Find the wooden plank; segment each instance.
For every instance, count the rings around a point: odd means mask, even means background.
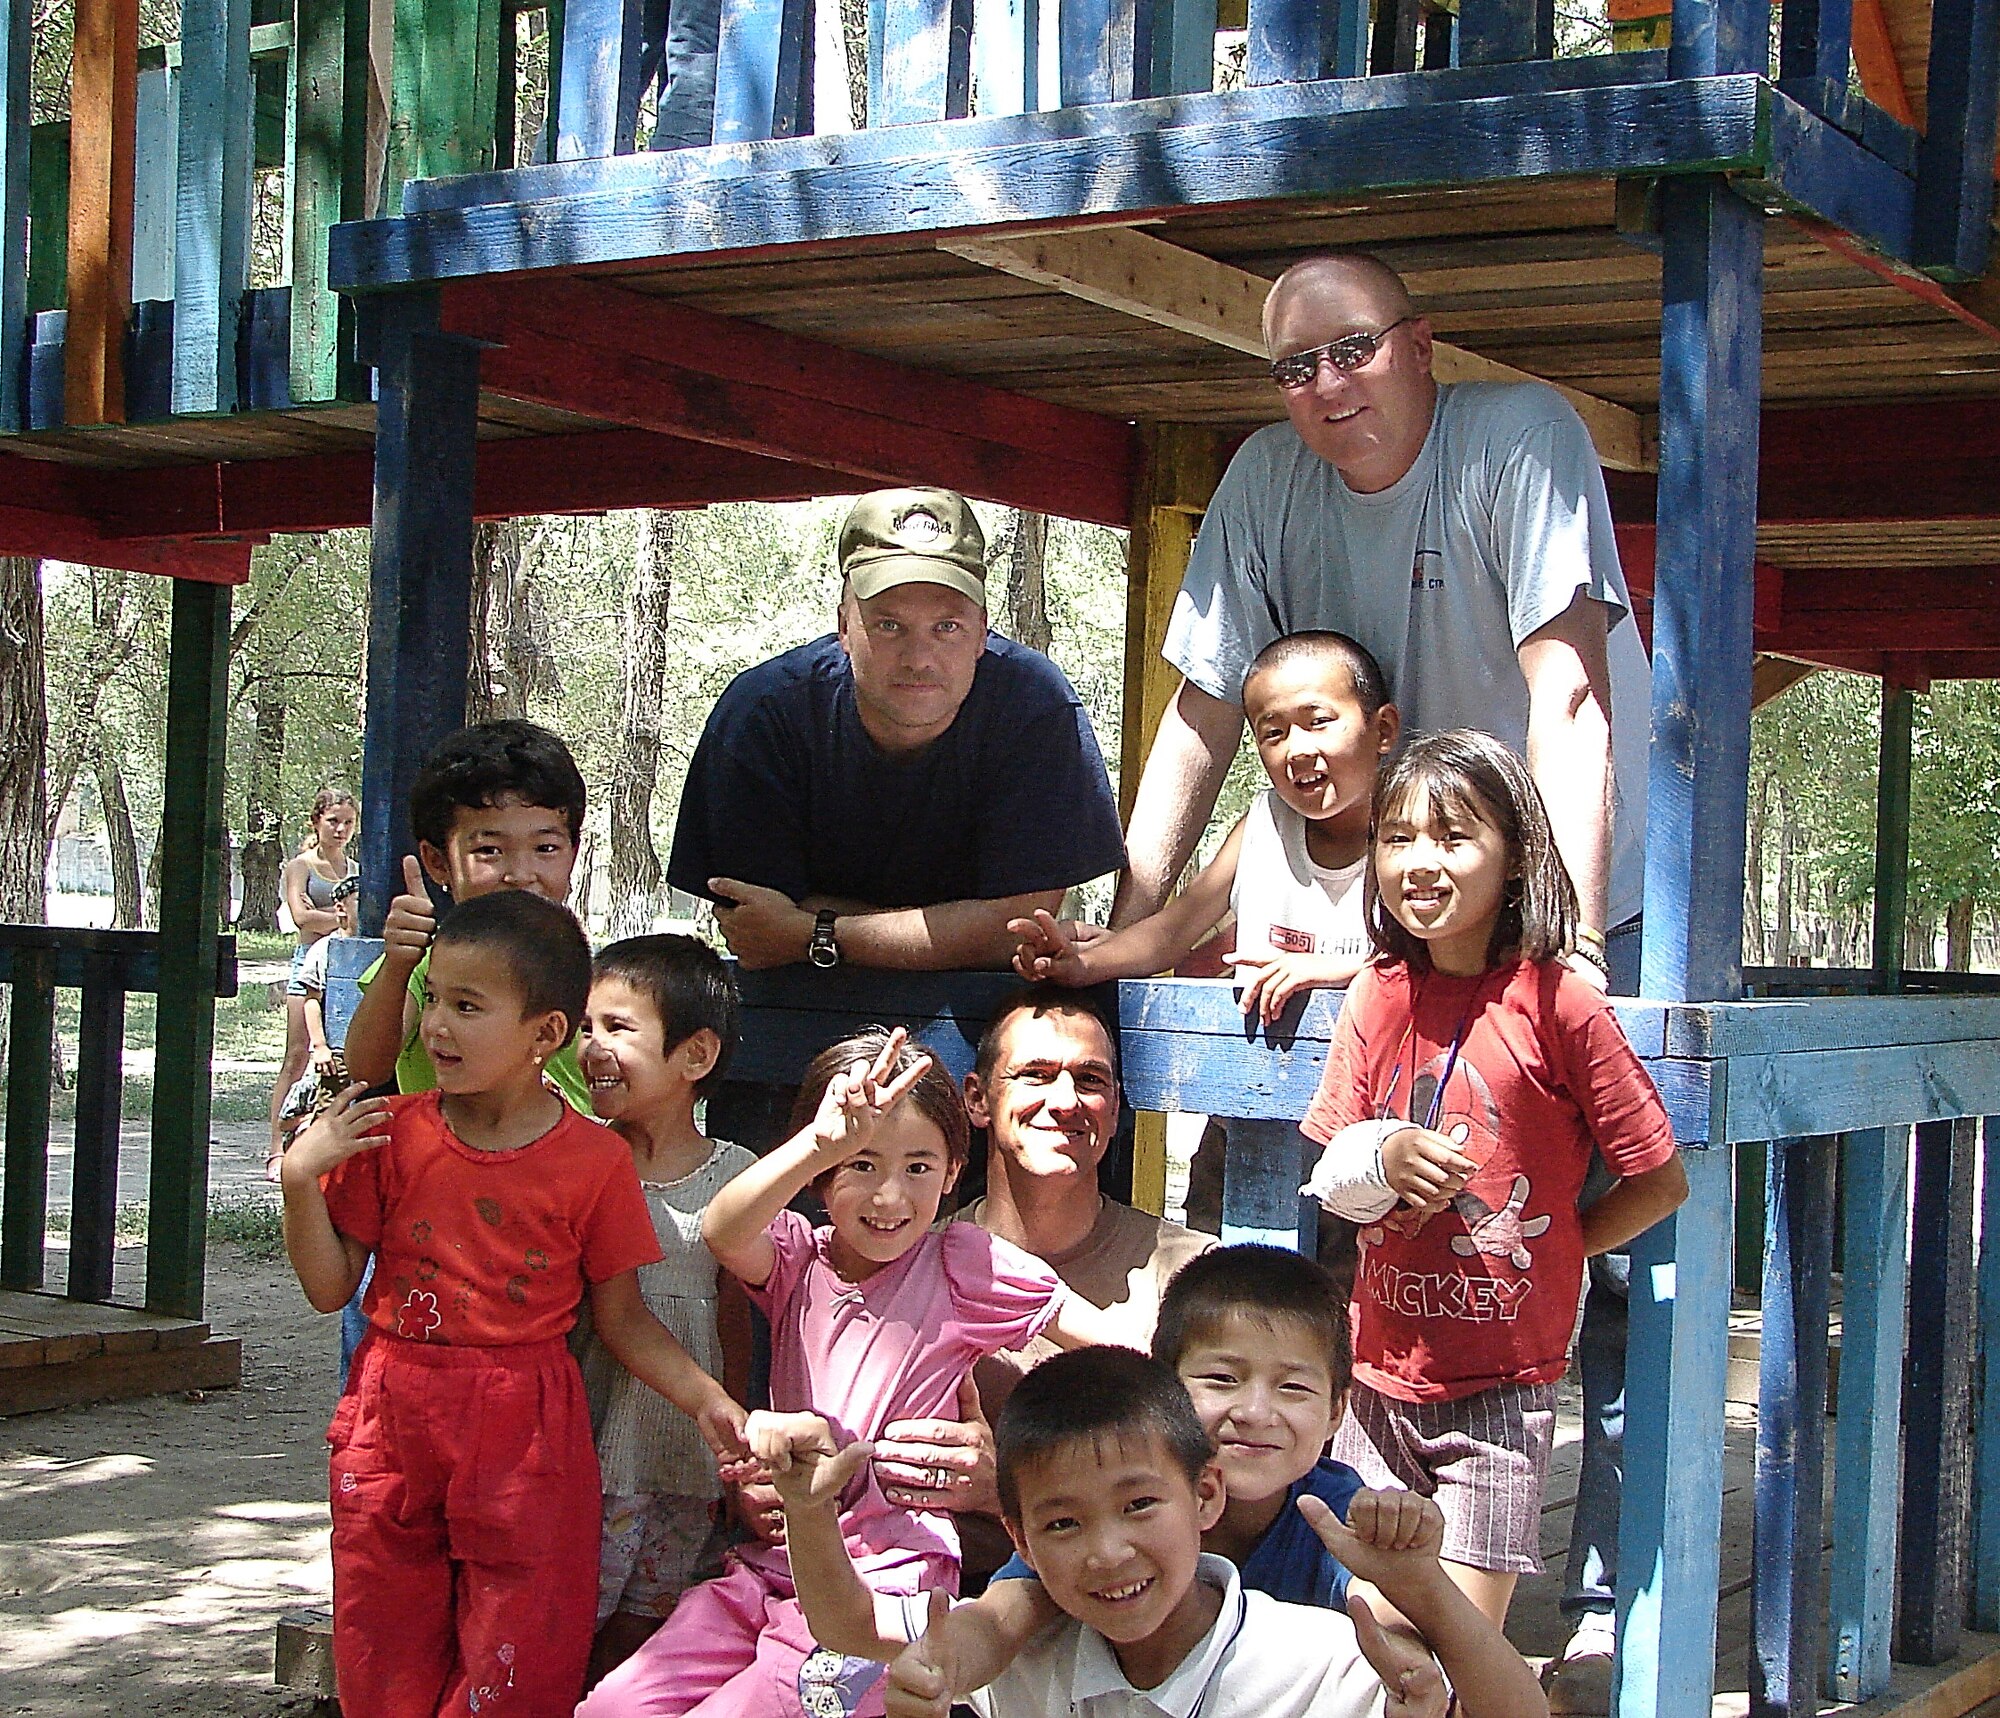
[[[1366,75],[1369,45],[1369,7],[1358,0],[1249,0],[1245,80],[1250,86],[1325,78],[1358,78]]]
[[[1852,53],[1864,95],[1901,124],[1915,129],[1917,120],[1889,32],[1882,0],[1852,0]]]
[[[89,930],[75,927],[0,925],[0,983],[16,982],[16,973],[40,971],[33,963],[47,957],[53,960],[53,983],[58,987],[78,988],[91,981],[93,956],[114,956],[121,988],[129,992],[155,993],[159,990],[158,931]],[[215,979],[217,996],[236,995],[236,940],[232,934],[216,938]],[[29,959],[26,968],[15,965],[24,955]]]
[[[1837,87],[1841,96],[1839,111],[1818,110],[1836,122],[1845,117],[1845,97],[1853,33],[1854,0],[1808,0],[1795,5],[1789,0],[1781,16],[1779,71],[1780,80],[1798,80]]]
[[[0,1371],[0,1416],[43,1411],[80,1404],[194,1390],[233,1388],[241,1384],[241,1341],[234,1338],[214,1338],[197,1347],[118,1355],[106,1354],[65,1365]]]
[[[237,406],[237,341],[242,299],[248,284],[248,228],[253,110],[249,52],[250,0],[181,0],[183,63],[180,71],[174,281],[172,408],[177,413],[232,412]]]
[[[2000,1000],[1990,996],[1772,998],[1752,1002],[1679,1005],[1665,1015],[1664,1054],[1677,1057],[1712,1058],[1782,1055],[1813,1050],[1893,1049],[2000,1037]],[[1620,1017],[1638,1042],[1630,1014],[1621,1002]]]
[[[1458,62],[1467,66],[1550,59],[1556,51],[1554,0],[1460,0],[1458,19]]]
[[[179,129],[178,66],[161,65],[140,70],[136,94],[132,296],[135,305],[174,298],[174,261],[177,214],[176,191]]]
[[[1726,75],[1748,71],[1764,72],[1769,66],[1769,12],[1760,0],[1673,0],[1668,76],[1676,78]]]
[[[2000,0],[1933,0],[1925,128],[1918,149],[1911,260],[1943,280],[1975,280],[1986,272],[1991,246],[1997,106],[2000,102]]]
[[[112,1294],[123,1081],[122,1059],[125,1036],[125,994],[119,957],[99,952],[85,957],[86,972],[80,1007],[67,1293],[70,1298],[105,1303]]]
[[[1976,1121],[1937,1121],[1918,1124],[1913,1175],[1908,1324],[1903,1396],[1904,1450],[1894,1657],[1907,1663],[1941,1664],[1955,1656],[1965,1613],[1971,1447],[1965,1431],[1970,1422],[1974,1287],[1972,1246]]]
[[[214,1025],[216,907],[221,881],[231,593],[225,587],[179,579],[174,583],[168,669],[159,938],[161,988],[176,1004],[158,1011],[148,1197],[146,1305],[153,1310],[197,1319],[202,1313],[207,1209],[210,1081]]]
[[[31,114],[30,71],[33,52],[31,0],[8,0],[0,20],[0,379],[0,434],[24,428],[25,378],[31,333],[29,306],[31,211]]]
[[[1737,188],[1769,211],[1812,215],[1886,255],[1904,262],[1912,262],[1915,189],[1911,179],[1782,92],[1771,91],[1768,103],[1770,162],[1763,176],[1748,176]]]
[[[407,820],[407,798],[419,764],[436,743],[463,724],[469,638],[473,484],[480,353],[471,342],[438,332],[435,297],[415,293],[372,301],[363,356],[376,362],[379,394],[368,645],[371,689],[365,716],[360,929],[378,934],[392,893],[400,891],[401,857],[416,850]]]
[[[1624,1466],[1617,1607],[1619,1647],[1611,1702],[1617,1718],[1709,1718],[1714,1675],[1715,1605],[1720,1550],[1731,1233],[1729,1159],[1724,1152],[1685,1153],[1691,1195],[1678,1213],[1632,1243]]]
[[[1977,1375],[1971,1564],[1971,1627],[1990,1633],[2000,1629],[2000,1116],[1988,1114],[1981,1123],[1981,1180],[1978,1273]]]
[[[1039,64],[1043,20],[1040,0],[975,0],[971,47],[975,88],[981,118],[1034,112],[1042,107]]]
[[[58,121],[32,127],[29,151],[29,244],[28,313],[59,310],[67,301],[68,209],[70,167],[68,122]],[[57,399],[57,418],[60,422],[60,403]]]
[[[1151,94],[1153,7],[1150,0],[1065,0],[1057,7],[1060,54],[1059,100],[1066,107],[1142,99]]]
[[[1072,110],[1059,137],[1037,119],[1027,125],[1028,142],[981,148],[979,130],[1020,128],[1021,119],[995,119],[927,138],[929,155],[890,163],[821,161],[826,145],[806,139],[771,147],[754,175],[697,177],[698,168],[635,189],[443,210],[339,227],[330,238],[332,284],[346,291],[505,270],[569,267],[879,234],[890,209],[902,231],[920,209],[924,230],[940,232],[1401,187],[1627,173],[1746,169],[1768,164],[1760,84],[1750,77],[1551,91],[1439,106],[1370,109],[1349,93],[1361,79]],[[1121,116],[1100,129],[1087,117],[1100,111]],[[1160,128],[1134,135],[1133,122],[1151,117]]]
[[[360,396],[358,387],[342,387],[343,326],[351,343],[351,319],[326,283],[326,232],[338,221],[366,214],[356,128],[366,138],[366,0],[297,0],[297,47],[294,57],[294,167],[292,187],[289,393],[298,402]]]
[[[137,0],[77,0],[74,10],[67,284],[68,318],[64,355],[64,409],[67,422],[80,424],[124,421],[123,345],[130,306],[133,187],[136,111]]]
[[[1797,1052],[1769,1057],[1733,1056],[1726,1064],[1722,1137],[1732,1141],[1895,1125],[1909,1120],[1985,1114],[2000,1107],[2000,1062],[1989,1039],[1975,1042]]]
[[[1899,1127],[1851,1132],[1844,1141],[1842,1179],[1844,1207],[1842,1333],[1832,1533],[1844,1554],[1831,1560],[1828,1694],[1843,1702],[1871,1700],[1889,1689],[1901,1431],[1901,1401],[1907,1281],[1909,1128]]]
[[[1155,94],[1168,95],[1209,91],[1214,85],[1217,0],[1157,0],[1153,10],[1153,62],[1149,89]],[[1337,68],[1332,75],[1351,75]],[[978,49],[978,36],[975,30],[975,53]],[[1361,9],[1349,5],[1348,13]]]
[[[1299,1190],[1318,1152],[1292,1119],[1226,1120],[1228,1141],[1222,1197],[1221,1238],[1224,1245],[1251,1244],[1278,1246],[1310,1256],[1316,1255],[1318,1202],[1302,1198]]]
[[[1748,756],[1761,308],[1762,220],[1715,181],[1663,185],[1662,403],[1653,636],[1653,738],[1649,784],[1643,993],[1673,1000],[1731,999],[1740,991],[1742,878]]]
[[[888,0],[880,5],[881,31],[871,31],[871,44],[879,42],[879,79],[870,84],[869,126],[896,126],[963,118],[969,110],[973,0]]]
[[[44,1279],[44,1242],[47,1208],[48,1143],[54,1027],[54,961],[39,949],[18,952],[11,976],[7,1072],[7,1108],[4,1164],[0,1164],[0,1289],[39,1289]]]
[[[1907,924],[1914,706],[1913,692],[1884,679],[1881,695],[1876,802],[1872,947],[1876,983],[1887,992],[1900,986]]]
[[[714,143],[740,143],[810,134],[812,130],[813,64],[813,12],[808,0],[740,0],[722,11],[713,124]]]
[[[1769,1153],[1766,1184],[1767,1234],[1763,1272],[1751,1588],[1750,1712],[1753,1718],[1815,1718],[1822,1668],[1825,1439],[1836,1140],[1820,1136],[1792,1141]]]
[[[1148,322],[1200,337],[1230,349],[1267,359],[1261,319],[1270,279],[1130,228],[1099,226],[1016,238],[941,240],[938,249]],[[1654,463],[1641,417],[1628,408],[1559,384],[1557,388],[1580,413],[1604,464],[1620,470],[1652,470]],[[1442,341],[1433,341],[1433,375],[1440,381],[1541,381],[1523,370]]]

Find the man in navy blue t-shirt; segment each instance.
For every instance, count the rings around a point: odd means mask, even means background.
[[[1007,921],[1058,906],[1066,888],[1123,867],[1124,851],[1113,797],[1089,718],[1062,673],[1042,654],[987,632],[983,533],[963,497],[935,488],[877,491],[856,501],[838,539],[843,581],[836,632],[744,671],[718,699],[689,766],[667,875],[673,886],[714,899],[723,934],[746,969],[802,962],[941,970],[1006,966],[1015,945]]]

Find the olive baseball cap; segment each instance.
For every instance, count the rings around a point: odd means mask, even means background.
[[[938,488],[900,488],[873,492],[856,499],[837,539],[841,571],[859,599],[869,599],[904,583],[942,584],[985,608],[985,544],[982,530],[967,501],[955,492]]]

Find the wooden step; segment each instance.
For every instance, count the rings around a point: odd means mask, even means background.
[[[0,1291],[0,1417],[90,1402],[188,1390],[236,1387],[241,1381],[241,1344],[239,1339],[215,1336],[205,1322],[156,1314],[128,1307],[82,1302],[36,1292]]]

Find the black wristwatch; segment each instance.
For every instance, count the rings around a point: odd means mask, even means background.
[[[839,965],[841,958],[835,935],[836,913],[831,909],[822,909],[817,912],[807,954],[808,961],[817,968],[831,969]]]

